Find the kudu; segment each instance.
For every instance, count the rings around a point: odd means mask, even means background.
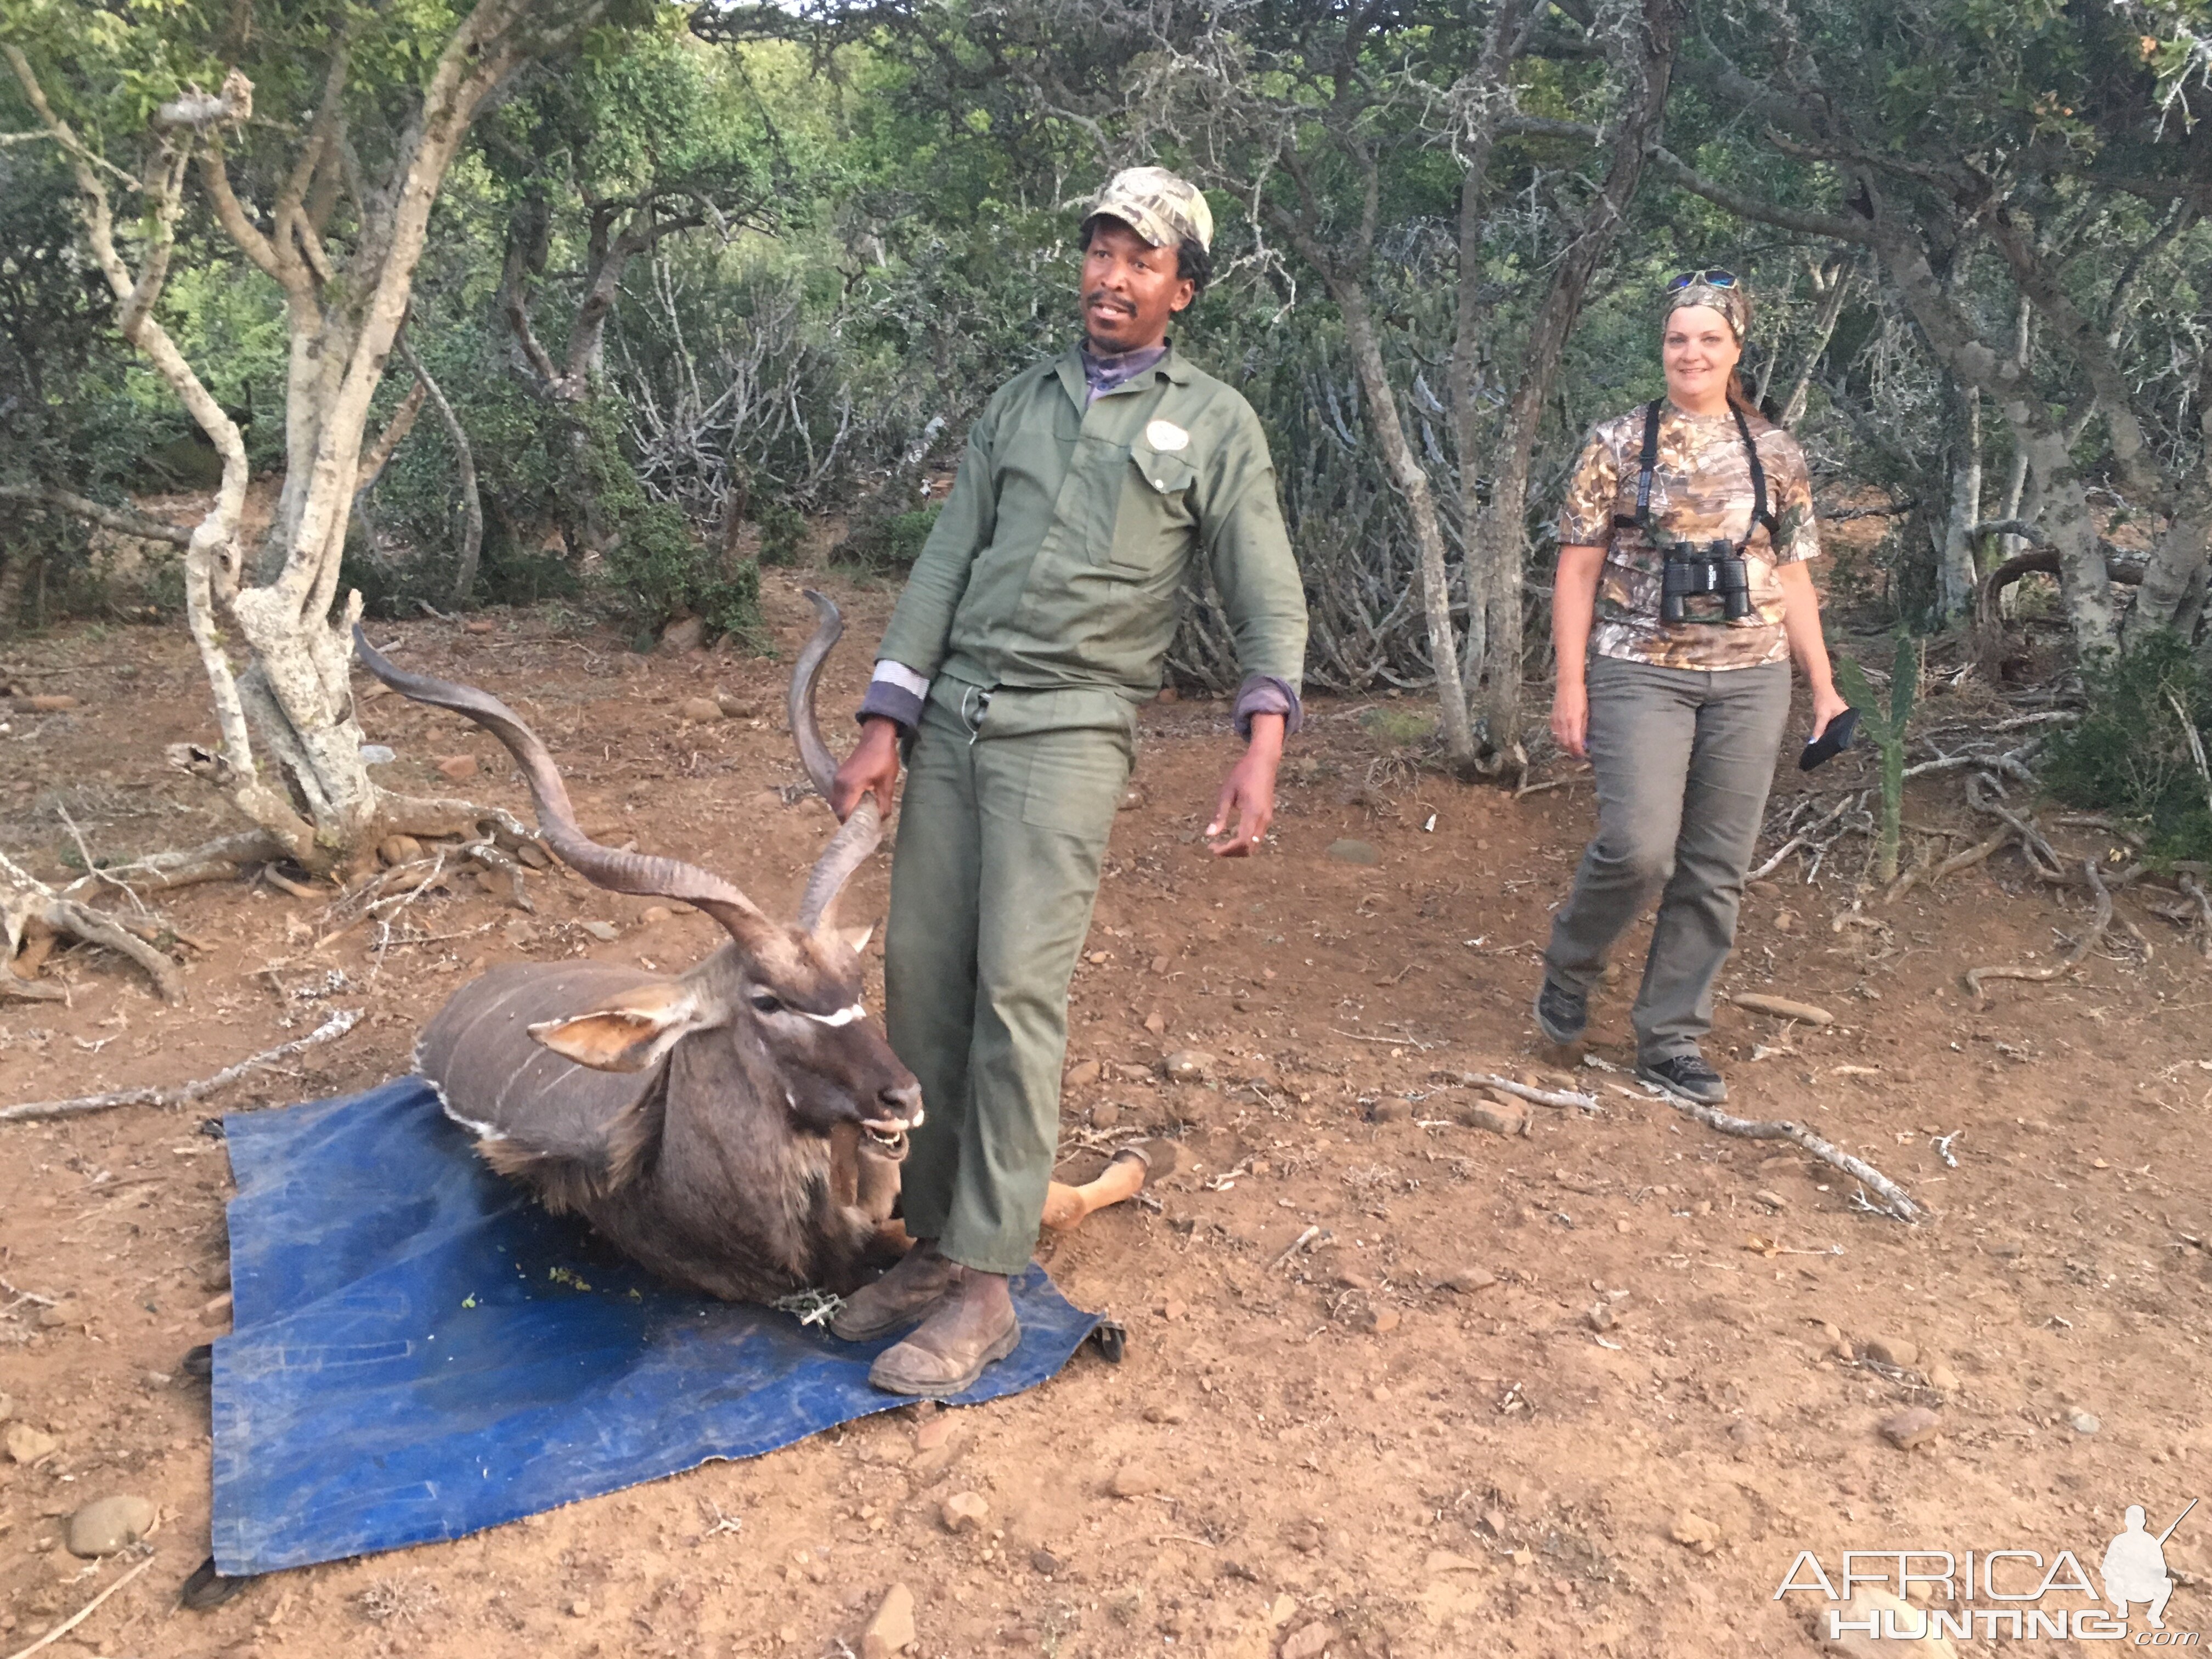
[[[489,1166],[528,1188],[553,1212],[575,1212],[633,1259],[674,1284],[727,1299],[767,1302],[806,1287],[848,1294],[909,1243],[893,1214],[908,1133],[924,1121],[920,1086],[864,1013],[861,955],[869,929],[840,930],[834,919],[840,892],[883,839],[877,801],[866,795],[812,866],[794,925],[773,921],[731,883],[683,860],[604,848],[581,832],[550,752],[513,712],[483,690],[406,672],[377,653],[356,626],[355,646],[367,669],[406,697],[459,713],[497,737],[521,767],[547,845],[575,872],[607,890],[682,901],[714,918],[730,939],[703,962],[675,976],[596,960],[501,965],[461,988],[423,1029],[415,1063]],[[834,603],[810,591],[819,623],[796,664],[788,696],[790,725],[808,775],[826,801],[836,768],[814,712],[816,683],[843,625]],[[1163,1163],[1150,1147],[1118,1159],[1086,1188],[1053,1185],[1046,1220],[1060,1228],[1135,1192]]]

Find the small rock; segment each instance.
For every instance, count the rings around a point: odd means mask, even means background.
[[[1346,838],[1333,842],[1325,850],[1325,856],[1330,860],[1358,866],[1374,866],[1382,864],[1382,854],[1374,845],[1363,840]]]
[[[717,687],[713,698],[725,718],[749,720],[758,717],[760,711],[757,703],[738,697]]]
[[[78,707],[78,700],[72,696],[56,694],[33,695],[25,699],[23,706],[27,712],[36,714],[48,714],[70,711]]]
[[[1757,1425],[1747,1420],[1739,1420],[1728,1430],[1728,1438],[1739,1448],[1748,1448],[1757,1444],[1760,1437]]]
[[[1377,1123],[1394,1123],[1410,1120],[1413,1115],[1412,1103],[1400,1097],[1389,1097],[1376,1102],[1370,1109],[1369,1115],[1371,1121]]]
[[[1090,1116],[1093,1127],[1101,1129],[1112,1129],[1120,1126],[1124,1115],[1121,1108],[1114,1103],[1103,1102],[1091,1107]]]
[[[1465,1267],[1449,1273],[1439,1282],[1443,1288],[1462,1294],[1470,1294],[1494,1286],[1498,1281],[1494,1274],[1480,1267]]]
[[[1335,1635],[1334,1627],[1319,1622],[1305,1626],[1286,1638],[1280,1650],[1281,1659],[1319,1659],[1328,1650]]]
[[[861,1646],[862,1659],[891,1659],[915,1646],[918,1639],[915,1620],[915,1599],[912,1592],[904,1583],[895,1583],[890,1588],[863,1633]]]
[[[378,856],[388,866],[397,866],[420,858],[422,853],[422,843],[411,835],[396,834],[385,838],[377,847]]]
[[[718,723],[726,717],[719,702],[712,698],[695,696],[684,699],[678,705],[678,713],[680,719],[685,721],[702,724]]]
[[[1929,1386],[1942,1394],[1949,1395],[1957,1393],[1961,1386],[1960,1378],[1951,1368],[1945,1364],[1939,1363],[1930,1367],[1926,1375]]]
[[[1179,1425],[1188,1420],[1188,1408],[1182,1401],[1170,1401],[1151,1402],[1145,1407],[1143,1414],[1146,1421],[1158,1425]]]
[[[1131,783],[1126,789],[1117,806],[1117,811],[1126,811],[1140,809],[1147,804],[1148,797],[1145,789],[1139,784]]]
[[[1069,1069],[1063,1079],[1063,1088],[1079,1089],[1092,1086],[1099,1081],[1102,1069],[1100,1062],[1094,1059],[1080,1061]]]
[[[1170,685],[1163,686],[1157,695],[1156,702],[1164,704],[1172,704],[1179,702],[1180,693],[1176,687]]]
[[[1755,1189],[1752,1196],[1755,1200],[1778,1211],[1788,1207],[1788,1201],[1785,1197],[1769,1189]]]
[[[8,1425],[3,1438],[0,1439],[10,1461],[21,1465],[33,1464],[57,1451],[61,1444],[57,1437],[37,1429],[27,1422],[15,1421]]]
[[[1772,880],[1762,878],[1747,883],[1747,890],[1755,896],[1769,899],[1780,898],[1782,890],[1780,885]]]
[[[1169,956],[1161,955],[1154,957],[1150,964],[1151,970],[1154,975],[1165,976],[1172,970],[1172,960]]]
[[[680,655],[688,651],[697,648],[704,642],[707,625],[703,618],[690,617],[672,621],[663,630],[660,639],[662,648],[672,655]]]
[[[1799,926],[1799,919],[1796,912],[1784,908],[1776,913],[1772,921],[1777,932],[1786,933],[1796,932]]]
[[[954,1417],[947,1413],[940,1412],[927,1419],[916,1429],[915,1444],[917,1452],[931,1452],[945,1444],[951,1436],[955,1424]]]
[[[1669,1524],[1668,1535],[1673,1541],[1702,1554],[1711,1554],[1721,1540],[1721,1532],[1717,1523],[1686,1508],[1676,1515]]]
[[[1061,1564],[1048,1550],[1040,1547],[1030,1552],[1030,1559],[1032,1569],[1042,1576],[1049,1577],[1059,1572]]]
[[[588,1617],[592,1612],[591,1605],[587,1599],[580,1596],[574,1598],[568,1602],[567,1610],[571,1617],[580,1619]]]
[[[464,623],[465,633],[476,635],[489,635],[495,631],[495,623],[489,620],[478,619],[469,621]]]
[[[2085,1410],[2076,1410],[2070,1413],[2068,1420],[2074,1431],[2082,1435],[2094,1435],[2100,1431],[2101,1425],[2100,1420],[2094,1415]]]
[[[533,841],[523,840],[514,849],[515,857],[524,865],[532,869],[542,870],[550,868],[552,861],[550,856],[542,846]]]
[[[1936,1413],[1926,1407],[1916,1406],[1903,1410],[1885,1419],[1881,1425],[1881,1431],[1897,1449],[1910,1450],[1932,1439],[1940,1429],[1941,1420]]]
[[[1157,1010],[1147,1014],[1143,1023],[1144,1029],[1149,1033],[1156,1036],[1164,1035],[1166,1029],[1166,1022],[1164,1015]]]
[[[1188,1312],[1188,1304],[1179,1299],[1169,1299],[1160,1310],[1162,1319],[1170,1322],[1179,1322],[1187,1316]]]
[[[1297,1605],[1294,1599],[1285,1594],[1279,1594],[1273,1599],[1267,1616],[1267,1623],[1271,1630],[1280,1630],[1295,1616]]]
[[[1864,1345],[1867,1356],[1879,1362],[1898,1367],[1909,1369],[1916,1364],[1919,1357],[1917,1345],[1908,1340],[1892,1337],[1875,1337]]]
[[[979,1530],[988,1517],[989,1509],[988,1502],[977,1493],[963,1492],[949,1496],[943,1503],[941,1513],[944,1526],[949,1533]]]
[[[1585,1310],[1584,1321],[1591,1330],[1601,1333],[1609,1330],[1618,1322],[1618,1317],[1612,1305],[1601,1300]]]
[[[1115,1470],[1108,1482],[1108,1492],[1114,1497],[1126,1498],[1143,1496],[1157,1490],[1159,1483],[1155,1474],[1139,1463],[1125,1463]]]
[[[643,924],[648,926],[657,925],[672,920],[673,913],[665,906],[650,906],[643,912],[641,920]]]
[[[478,770],[478,761],[474,755],[462,754],[446,757],[436,762],[435,769],[439,775],[450,781],[462,781],[474,777]]]
[[[233,1297],[231,1292],[226,1291],[207,1301],[201,1310],[203,1317],[216,1319],[228,1318],[233,1311]]]
[[[102,1498],[82,1506],[69,1516],[64,1531],[64,1545],[70,1553],[84,1559],[114,1554],[146,1535],[156,1520],[155,1504],[143,1497],[125,1494]]]
[[[1200,1082],[1209,1076],[1218,1064],[1216,1057],[1209,1052],[1194,1049],[1185,1049],[1173,1052],[1164,1056],[1158,1064],[1159,1072],[1170,1079],[1188,1082]]]
[[[612,923],[601,920],[588,920],[580,924],[582,930],[594,939],[603,943],[611,943],[619,938],[619,929]]]
[[[1397,1328],[1402,1322],[1402,1316],[1397,1309],[1387,1307],[1370,1307],[1357,1322],[1358,1328],[1370,1334],[1387,1334]]]
[[[1528,1127],[1529,1109],[1517,1102],[1509,1105],[1486,1097],[1474,1102],[1462,1110],[1462,1121],[1468,1127],[1480,1128],[1508,1138],[1516,1137],[1525,1133]]]

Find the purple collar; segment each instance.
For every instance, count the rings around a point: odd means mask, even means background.
[[[1079,346],[1079,354],[1090,400],[1109,392],[1155,368],[1164,361],[1171,348],[1171,343],[1118,354],[1097,355],[1085,340]]]

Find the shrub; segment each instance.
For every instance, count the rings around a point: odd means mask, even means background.
[[[2067,804],[2102,810],[2141,826],[2147,836],[2146,853],[2154,860],[2212,860],[2212,780],[2208,780],[2204,757],[2212,741],[2212,684],[2182,639],[2169,631],[2122,657],[2110,657],[2084,667],[2088,705],[2081,723],[2053,741],[2044,770],[2045,787]]]
[[[919,508],[894,514],[871,514],[864,510],[855,515],[854,525],[836,550],[838,559],[873,573],[906,570],[915,562],[942,508],[942,501]]]
[[[799,563],[806,526],[804,514],[795,507],[782,500],[771,500],[762,503],[752,515],[761,532],[758,561],[763,565],[789,566]]]

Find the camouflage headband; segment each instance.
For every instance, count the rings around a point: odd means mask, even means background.
[[[1696,306],[1714,309],[1724,317],[1740,346],[1746,339],[1751,320],[1751,304],[1748,294],[1740,281],[1729,288],[1716,287],[1702,280],[1693,280],[1680,288],[1671,289],[1667,295],[1662,325],[1678,310]]]

